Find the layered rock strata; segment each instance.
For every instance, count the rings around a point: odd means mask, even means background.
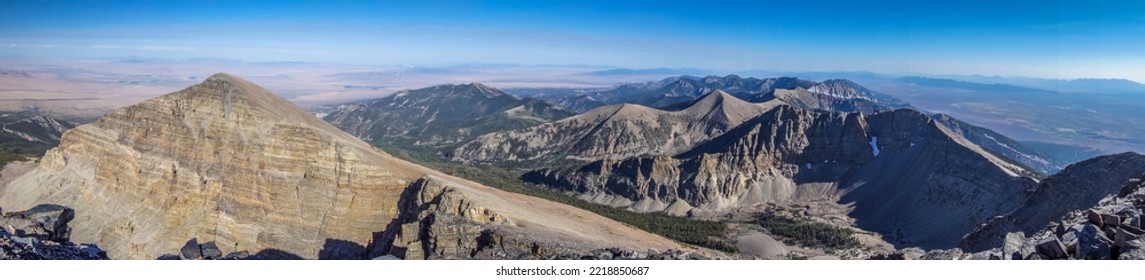
[[[92,123],[66,131],[59,146],[47,152],[36,169],[12,181],[0,196],[0,206],[19,209],[42,203],[62,204],[77,209],[71,239],[100,244],[115,259],[151,259],[178,250],[191,238],[215,243],[222,252],[274,250],[303,258],[319,258],[326,243],[335,242],[369,245],[402,211],[397,205],[405,188],[425,175],[441,179],[474,203],[494,210],[521,227],[525,225],[539,236],[554,236],[601,247],[671,248],[677,245],[667,240],[578,209],[527,196],[506,193],[399,160],[343,132],[264,89],[233,75],[216,74],[200,84],[118,110]]]

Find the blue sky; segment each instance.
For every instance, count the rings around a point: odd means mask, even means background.
[[[257,61],[294,61],[431,66],[466,63],[587,64],[633,68],[688,67],[726,71],[755,69],[797,71],[868,71],[895,73],[1014,75],[1038,77],[1123,77],[1145,82],[1145,1],[799,1],[496,1],[392,1],[370,2],[326,1],[304,2],[268,1],[88,1],[74,2],[8,1],[0,12],[0,54],[52,58],[101,58],[131,56],[166,58],[213,57]]]

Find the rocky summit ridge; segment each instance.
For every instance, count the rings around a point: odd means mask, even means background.
[[[1041,181],[1032,194],[1016,209],[984,224],[962,240],[960,247],[969,251],[978,251],[1003,246],[1007,234],[1019,232],[1031,235],[1052,223],[1061,222],[1069,213],[1097,206],[1099,202],[1112,196],[1125,195],[1129,191],[1126,186],[1141,179],[1141,174],[1145,174],[1145,155],[1129,152],[1102,156],[1072,164],[1061,171]]]
[[[180,249],[190,239],[215,243],[220,251],[274,252],[303,258],[356,257],[388,253],[396,247],[420,247],[420,254],[405,253],[406,257],[467,256],[472,252],[449,244],[476,242],[474,238],[517,236],[517,243],[542,248],[574,250],[615,247],[638,249],[670,249],[678,246],[665,238],[643,232],[582,210],[536,198],[501,191],[399,160],[340,130],[265,89],[233,75],[219,73],[188,88],[117,110],[98,120],[66,131],[59,146],[47,152],[36,169],[12,181],[0,196],[0,207],[23,210],[45,202],[74,208],[71,240],[101,245],[113,259],[152,259]],[[418,201],[408,189],[431,184],[442,199],[429,200],[440,207],[413,207],[403,201]],[[405,223],[421,218],[425,211],[436,211],[432,223]],[[398,234],[394,227],[420,232],[412,235]]]
[[[959,258],[982,259],[1048,259],[1145,260],[1145,231],[1143,227],[1145,203],[1145,173],[1131,173],[1140,166],[1120,167],[1116,165],[1138,160],[1144,156],[1132,152],[1095,158],[1074,165],[1063,170],[1062,178],[1054,179],[1054,185],[1045,185],[1049,192],[1061,191],[1065,188],[1078,188],[1050,197],[1035,194],[1022,208],[1012,213],[994,220],[965,239],[962,244],[973,254],[961,253]],[[1106,173],[1090,173],[1113,166],[1108,171],[1111,178],[1099,180],[1093,188],[1069,177],[1102,175]],[[963,250],[953,249],[955,253]]]

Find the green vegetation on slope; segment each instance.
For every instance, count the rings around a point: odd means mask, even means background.
[[[43,127],[36,123],[34,117],[43,116],[36,110],[25,110],[23,111],[0,111],[0,122],[7,131],[0,133],[0,167],[12,161],[21,161],[31,157],[41,157],[45,152],[59,143],[51,140],[52,136],[58,137],[61,132],[48,127]],[[44,140],[36,141],[26,139],[29,135]],[[72,125],[65,121],[58,121],[68,128]]]
[[[433,160],[434,155],[421,154],[391,147],[382,147],[387,151],[396,156],[443,172],[503,190],[537,197],[580,208],[652,233],[685,243],[733,253],[738,251],[737,247],[723,236],[727,225],[721,222],[697,220],[658,213],[639,213],[589,202],[540,186],[528,184],[519,180],[519,174],[511,170],[495,167],[476,167]]]
[[[816,222],[804,221],[799,221],[789,218],[780,216],[770,213],[763,213],[757,216],[757,223],[774,236],[779,237],[784,243],[793,244],[806,247],[823,247],[833,249],[842,249],[855,248],[860,246],[859,241],[853,236],[854,232],[853,230]]]
[[[4,147],[0,147],[0,168],[1,168],[10,162],[26,160],[26,156],[21,154],[11,152],[10,150]]]

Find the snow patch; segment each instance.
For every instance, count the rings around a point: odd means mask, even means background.
[[[871,147],[872,147],[873,155],[877,157],[880,153],[880,151],[877,145],[877,137],[872,136],[872,138],[869,143],[870,143]]]

